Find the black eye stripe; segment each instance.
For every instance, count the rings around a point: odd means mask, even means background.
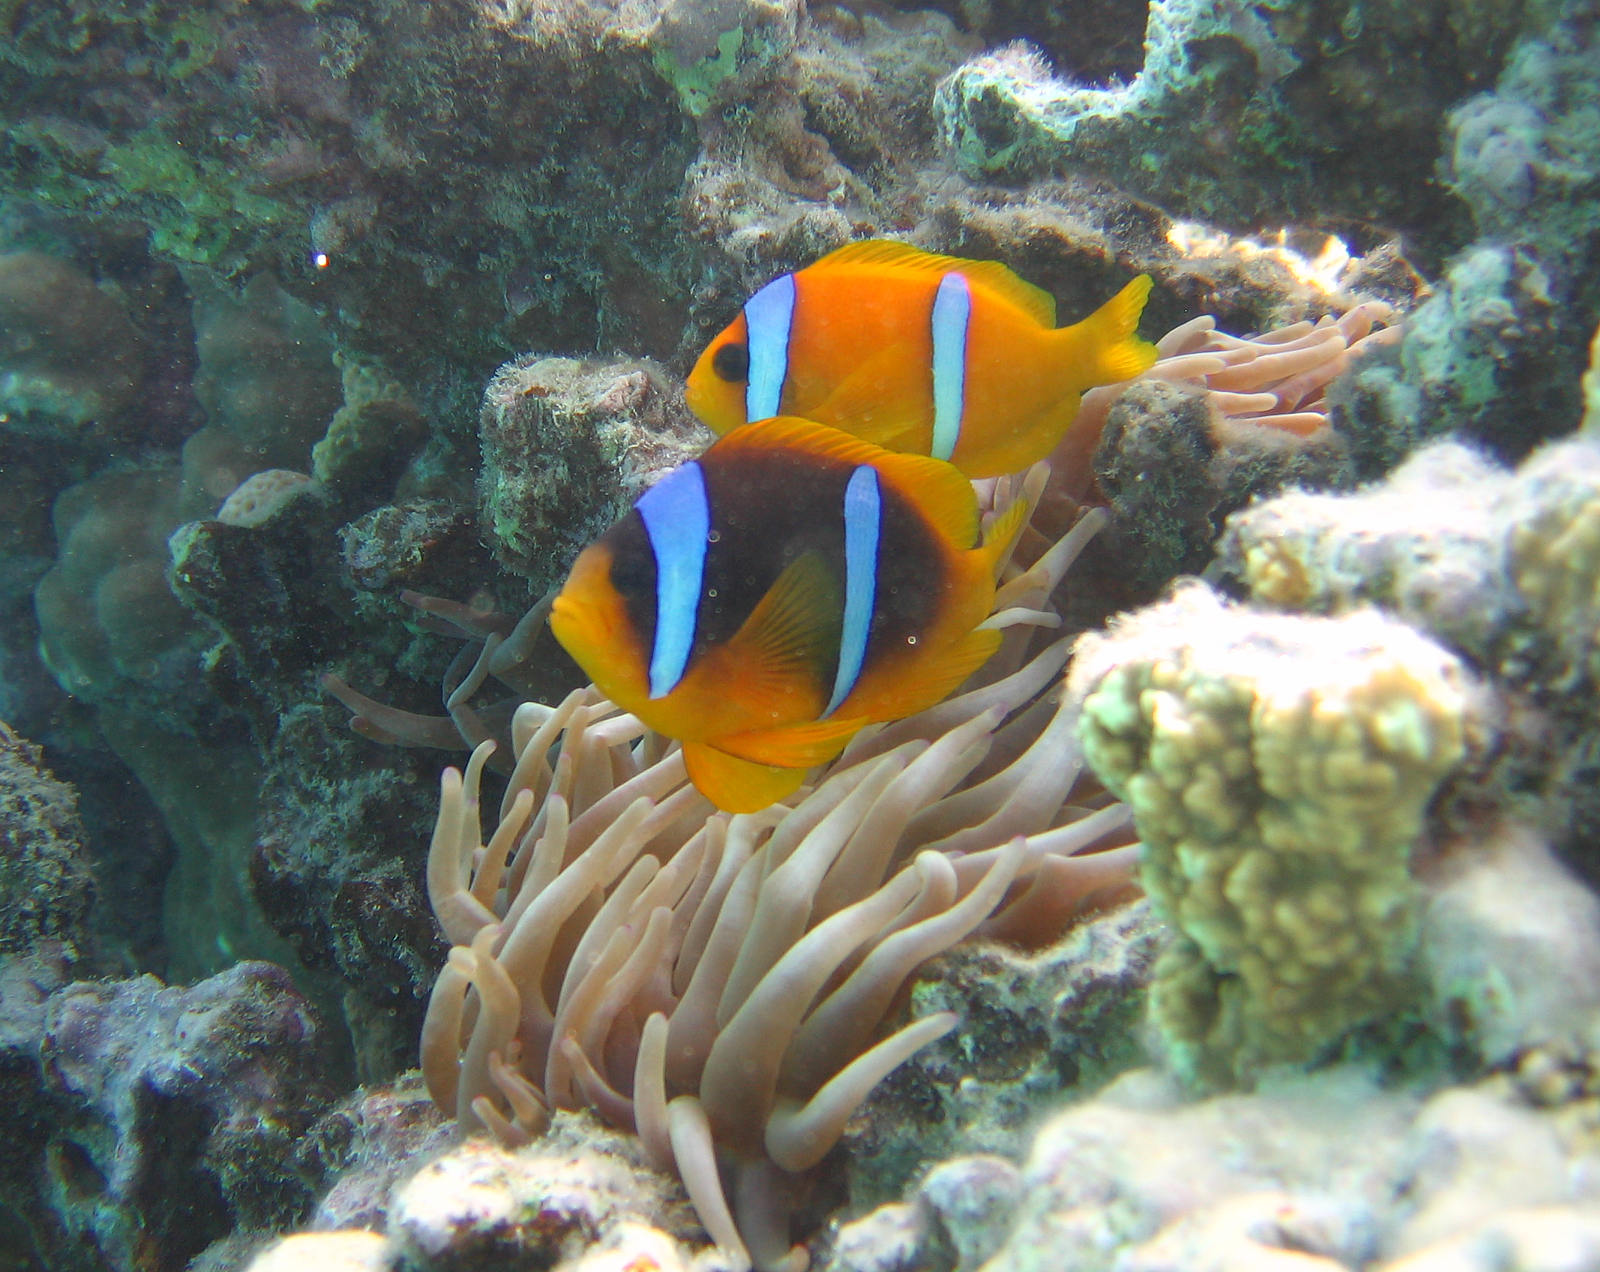
[[[729,342],[718,349],[713,356],[712,363],[713,370],[722,380],[732,383],[744,382],[748,378],[749,368],[749,353],[746,345],[736,342]]]

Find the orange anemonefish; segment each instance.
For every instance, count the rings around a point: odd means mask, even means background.
[[[1001,264],[936,255],[893,241],[866,241],[841,248],[794,274],[781,275],[751,296],[738,317],[711,342],[687,378],[687,405],[719,435],[747,422],[778,415],[799,416],[839,428],[884,447],[948,460],[972,478],[1018,472],[1049,453],[1071,423],[1085,389],[1135,377],[1156,361],[1156,348],[1133,334],[1151,286],[1149,275],[1138,276],[1102,307],[1076,325],[1057,329],[1054,299]]]
[[[992,608],[998,567],[1021,525],[1026,507],[1018,502],[980,544],[978,508],[971,484],[956,468],[930,457],[895,454],[809,420],[775,418],[735,430],[649,488],[629,513],[579,556],[550,613],[553,633],[605,695],[662,734],[682,740],[689,776],[705,795],[726,811],[755,811],[796,791],[809,768],[835,757],[863,725],[913,714],[945,697],[989,657],[1001,641],[998,630],[977,630]]]

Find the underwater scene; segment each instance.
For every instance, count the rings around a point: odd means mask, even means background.
[[[1600,1272],[1600,0],[0,0],[0,1272]]]

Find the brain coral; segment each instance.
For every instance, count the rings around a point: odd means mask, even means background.
[[[1227,605],[1198,583],[1082,643],[1069,692],[1084,696],[1080,729],[1087,760],[1109,787],[1131,805],[1146,850],[1142,870],[1146,890],[1180,935],[1159,962],[1151,989],[1153,1017],[1180,1068],[1204,1082],[1243,1079],[1272,1064],[1310,1059],[1348,1030],[1398,1001],[1416,936],[1416,896],[1408,865],[1435,788],[1466,753],[1471,693],[1456,658],[1409,628],[1368,610],[1334,620],[1263,614]]]

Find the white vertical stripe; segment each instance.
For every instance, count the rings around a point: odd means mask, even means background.
[[[710,529],[710,507],[700,464],[692,461],[668,473],[639,499],[635,505],[644,523],[656,563],[656,623],[649,671],[651,699],[661,698],[673,690],[682,679],[695,636]]]
[[[787,372],[788,352],[796,294],[794,275],[786,273],[758,290],[744,305],[748,340],[749,364],[746,394],[746,421],[750,422],[778,415]]]
[[[971,302],[967,280],[960,272],[952,271],[943,276],[938,287],[932,310],[932,368],[934,419],[931,452],[934,457],[949,461],[959,439],[964,411],[964,385],[967,339]]]
[[[848,482],[843,502],[845,538],[845,601],[835,686],[822,718],[832,714],[856,685],[864,663],[871,620],[875,606],[876,582],[881,526],[881,502],[877,471],[869,465],[857,466]]]

